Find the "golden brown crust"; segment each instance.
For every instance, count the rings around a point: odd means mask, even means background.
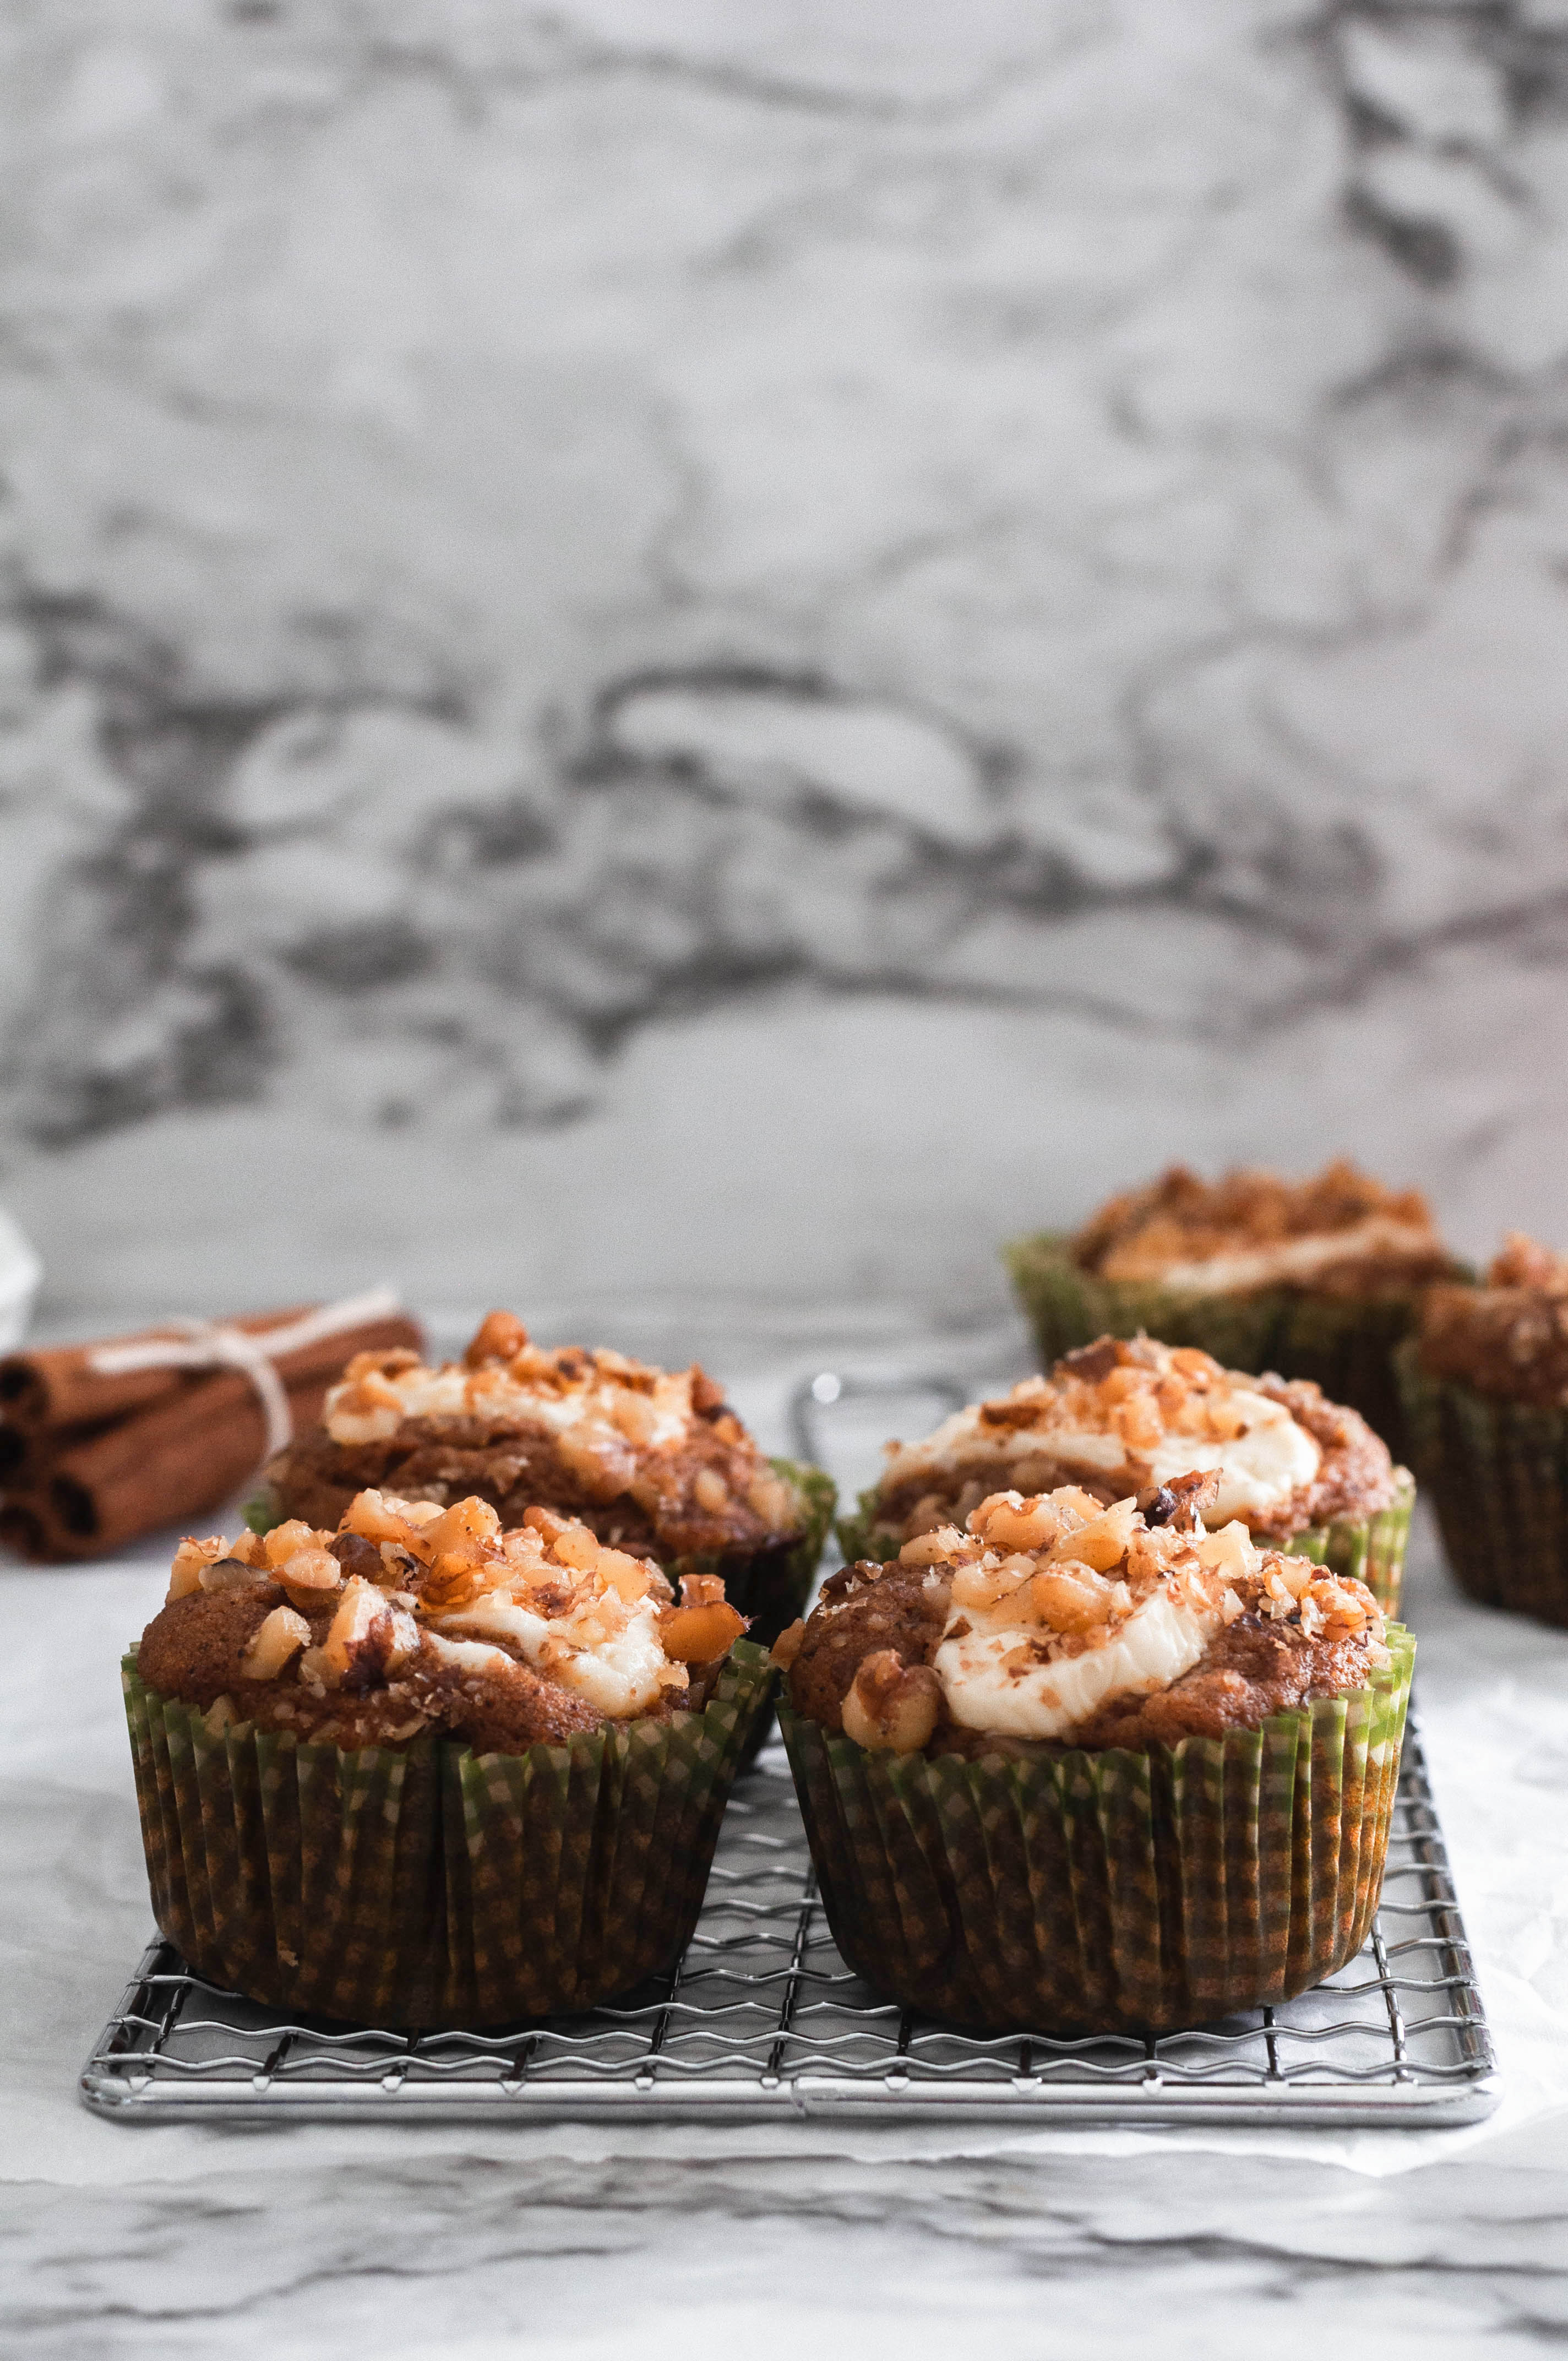
[[[894,1565],[885,1568],[864,1562],[837,1572],[824,1587],[819,1604],[809,1618],[789,1675],[790,1697],[796,1710],[836,1732],[842,1729],[842,1702],[863,1659],[884,1650],[894,1653],[904,1666],[928,1664],[940,1641],[949,1605],[950,1585]]]
[[[206,1708],[244,1682],[241,1662],[245,1651],[269,1613],[284,1601],[285,1593],[275,1582],[261,1582],[240,1588],[215,1593],[195,1592],[166,1605],[143,1633],[137,1651],[138,1672],[150,1688]],[[331,1610],[311,1618],[313,1637],[323,1637]]]
[[[1139,1750],[1191,1737],[1221,1738],[1230,1730],[1256,1730],[1273,1713],[1299,1707],[1318,1697],[1341,1695],[1366,1685],[1374,1666],[1368,1637],[1307,1637],[1299,1627],[1269,1623],[1246,1616],[1218,1635],[1198,1665],[1166,1689],[1144,1699],[1124,1701],[1095,1717],[1076,1736],[1075,1744],[1092,1751],[1113,1746]]]
[[[1331,1521],[1355,1521],[1379,1513],[1389,1506],[1394,1495],[1394,1466],[1387,1446],[1355,1410],[1326,1400],[1312,1380],[1286,1380],[1270,1372],[1255,1380],[1257,1391],[1281,1403],[1318,1444],[1321,1456],[1317,1477],[1269,1518],[1250,1521],[1250,1528],[1259,1540],[1286,1541],[1295,1534]]]

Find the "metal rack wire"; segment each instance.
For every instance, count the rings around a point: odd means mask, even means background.
[[[1417,1732],[1408,1735],[1382,1902],[1367,1947],[1332,1979],[1288,2004],[1163,2037],[967,2037],[884,2004],[845,1969],[827,1930],[783,1748],[772,1745],[730,1802],[698,1929],[674,1974],[613,2009],[497,2031],[410,2034],[287,2019],[223,1992],[192,1973],[167,1942],[150,1945],[82,2073],[86,2103],[116,2120],[291,2117],[718,2120],[759,2122],[777,2117],[1151,2125],[1184,2122],[1434,2125],[1475,2120],[1496,2104],[1496,2065]]]

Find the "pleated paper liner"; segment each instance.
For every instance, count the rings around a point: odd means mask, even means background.
[[[1022,1759],[872,1752],[781,1706],[780,1714],[830,1928],[847,1964],[882,1994],[916,2012],[973,2029],[1079,2034],[1180,2029],[1292,1997],[1320,1982],[1361,1949],[1380,1894],[1414,1653],[1411,1637],[1396,1625],[1387,1635],[1393,1663],[1365,1688],[1273,1717],[1259,1730],[1143,1752],[1116,1749]]]
[[[1288,1554],[1305,1556],[1366,1583],[1386,1616],[1398,1616],[1416,1487],[1409,1469],[1395,1470],[1395,1495],[1387,1509],[1364,1519],[1333,1521],[1302,1532],[1279,1546]],[[875,1489],[861,1493],[856,1512],[837,1520],[837,1534],[846,1564],[866,1557],[880,1563],[897,1556],[902,1539],[895,1530],[877,1523]]]
[[[1416,1481],[1406,1466],[1395,1468],[1395,1495],[1387,1509],[1366,1518],[1336,1520],[1299,1532],[1281,1547],[1289,1554],[1308,1557],[1339,1574],[1365,1582],[1387,1617],[1397,1618],[1399,1610],[1404,1566],[1416,1494]]]
[[[1447,1556],[1462,1589],[1481,1603],[1526,1614],[1549,1624],[1568,1628],[1568,1411],[1490,1397],[1458,1380],[1434,1378],[1421,1368],[1414,1339],[1397,1356],[1419,1474],[1434,1505]]]
[[[462,2027],[587,2009],[672,1966],[694,1931],[729,1785],[773,1686],[765,1652],[740,1642],[704,1712],[628,1722],[517,1754],[477,1754],[449,1741],[349,1752],[236,1724],[215,1736],[201,1712],[148,1688],[126,1656],[124,1681],[153,1907],[159,1927],[197,1971],[258,2002],[299,2012],[395,2026]]]
[[[1167,1345],[1201,1347],[1227,1367],[1315,1380],[1328,1400],[1356,1409],[1400,1460],[1409,1457],[1408,1435],[1391,1356],[1416,1322],[1418,1298],[1396,1291],[1361,1298],[1332,1298],[1277,1288],[1244,1295],[1180,1293],[1151,1283],[1108,1283],[1072,1261],[1066,1235],[1047,1233],[1015,1241],[1003,1251],[1014,1288],[1035,1329],[1044,1367],[1104,1334],[1131,1338],[1141,1329]]]

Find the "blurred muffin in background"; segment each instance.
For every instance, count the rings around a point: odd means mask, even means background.
[[[1014,1242],[1004,1253],[1015,1287],[1035,1327],[1045,1366],[1104,1332],[1125,1338],[1144,1330],[1171,1345],[1199,1346],[1233,1369],[1312,1380],[1330,1400],[1354,1407],[1400,1458],[1407,1456],[1400,1400],[1389,1356],[1414,1323],[1420,1292],[1431,1281],[1466,1275],[1443,1245],[1426,1198],[1417,1190],[1393,1191],[1340,1159],[1311,1179],[1295,1182],[1261,1170],[1236,1170],[1210,1183],[1179,1165],[1144,1187],[1113,1197],[1075,1234],[1044,1233]]]
[[[767,1457],[699,1366],[669,1372],[606,1348],[538,1347],[513,1314],[494,1312],[482,1323],[460,1361],[433,1367],[411,1352],[360,1356],[327,1396],[320,1422],[302,1433],[269,1464],[252,1522],[259,1531],[289,1516],[334,1525],[356,1493],[369,1486],[444,1503],[470,1494],[489,1502],[509,1524],[537,1505],[582,1520],[606,1543],[653,1559],[670,1577],[716,1576],[764,1646],[801,1609],[817,1566],[837,1495],[823,1471]]]
[[[1568,1627],[1568,1258],[1516,1232],[1509,1232],[1480,1284],[1434,1286],[1425,1297],[1419,1334],[1401,1347],[1397,1359],[1417,1468],[1434,1503],[1450,1563],[1462,1587],[1475,1599]]]

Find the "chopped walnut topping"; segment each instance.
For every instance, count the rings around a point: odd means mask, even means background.
[[[277,1676],[293,1655],[310,1644],[311,1630],[305,1619],[290,1607],[279,1606],[267,1616],[243,1654],[242,1664],[246,1678],[268,1682]]]
[[[203,1592],[212,1593],[237,1587],[248,1587],[256,1579],[254,1570],[236,1558],[222,1558],[201,1568],[198,1586]]]
[[[783,1631],[773,1643],[771,1653],[773,1662],[783,1670],[787,1671],[798,1654],[806,1630],[804,1618],[797,1618]]]
[[[962,1534],[953,1528],[905,1543],[897,1565],[938,1571],[948,1581],[954,1612],[1004,1620],[1037,1633],[1049,1649],[1070,1654],[1113,1633],[1153,1592],[1167,1587],[1185,1587],[1217,1609],[1225,1598],[1235,1599],[1235,1613],[1253,1612],[1276,1620],[1294,1616],[1308,1597],[1325,1624],[1357,1630],[1382,1622],[1370,1591],[1302,1559],[1258,1546],[1236,1520],[1210,1533],[1197,1517],[1187,1526],[1149,1526],[1132,1497],[1106,1508],[1074,1487],[1032,1499],[1013,1492],[993,1494],[971,1511]],[[872,1579],[885,1569],[861,1565],[850,1574]]]
[[[519,1664],[578,1694],[606,1717],[647,1711],[691,1686],[691,1667],[715,1666],[747,1627],[715,1575],[687,1576],[678,1607],[658,1565],[601,1542],[587,1524],[547,1509],[530,1510],[521,1526],[504,1530],[494,1506],[476,1497],[444,1505],[367,1491],[355,1497],[335,1535],[290,1520],[245,1564],[221,1536],[181,1543],[170,1597],[176,1606],[198,1594],[233,1595],[243,1618],[245,1594],[287,1594],[255,1623],[241,1620],[243,1678],[320,1703],[336,1697],[351,1714],[368,1693],[397,1686],[420,1667],[432,1678],[452,1666],[472,1666],[482,1689],[486,1668]],[[268,1708],[281,1724],[291,1717],[286,1699]]]
[[[189,1595],[202,1587],[203,1572],[231,1554],[229,1544],[222,1535],[214,1535],[203,1540],[188,1537],[181,1542],[172,1560],[168,1597],[170,1600]]]
[[[943,1700],[940,1685],[935,1673],[926,1666],[906,1667],[894,1651],[880,1651],[864,1658],[842,1706],[844,1733],[871,1750],[907,1753],[922,1748],[933,1734]]]
[[[916,1539],[960,1521],[1002,1486],[1041,1499],[1072,1479],[1093,1491],[1102,1504],[1133,1493],[1150,1524],[1188,1523],[1201,1510],[1245,1521],[1256,1535],[1281,1540],[1322,1521],[1375,1513],[1393,1498],[1394,1472],[1387,1448],[1354,1411],[1325,1402],[1316,1386],[1227,1369],[1197,1347],[1173,1347],[1141,1334],[1130,1339],[1107,1338],[1063,1358],[1049,1374],[1025,1378],[1006,1397],[957,1411],[920,1442],[886,1445],[884,1467],[874,1495],[873,1525],[881,1532]]]

